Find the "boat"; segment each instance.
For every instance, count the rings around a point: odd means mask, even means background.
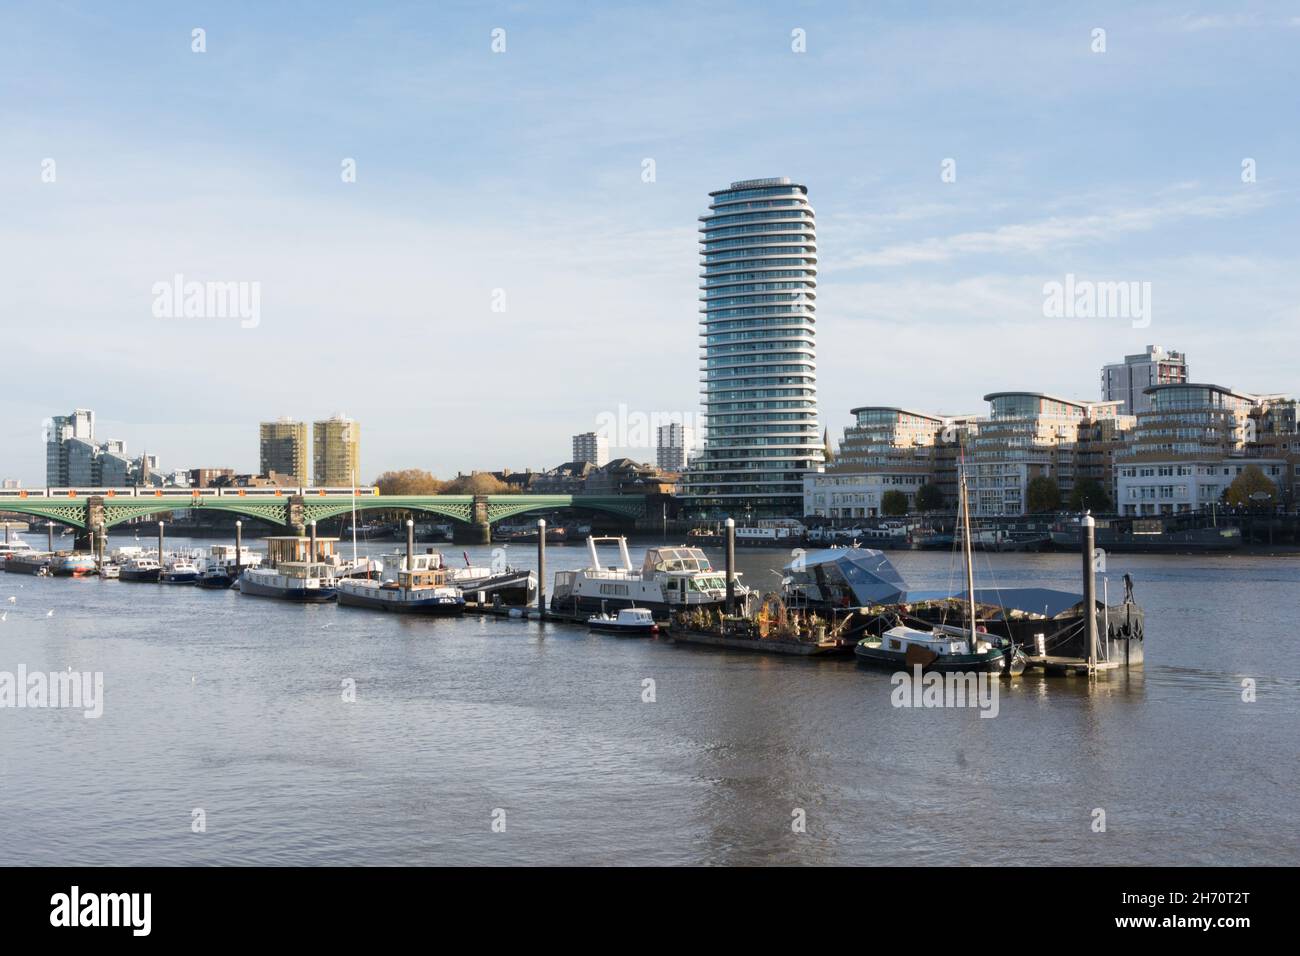
[[[648,549],[640,570],[633,569],[625,537],[593,537],[587,539],[591,564],[587,569],[557,572],[549,610],[555,614],[585,620],[589,615],[625,607],[649,608],[656,620],[667,620],[673,613],[687,610],[721,608],[727,603],[727,590],[724,572],[714,569],[703,550],[694,546],[658,547]],[[619,565],[606,567],[601,564],[597,547],[603,543],[616,543],[620,557]],[[736,602],[743,607],[749,602],[750,590],[739,583],[737,573],[734,588]]]
[[[144,582],[157,582],[162,571],[162,567],[153,555],[143,553],[130,559],[121,566],[119,576],[121,581]]]
[[[51,557],[49,568],[51,576],[66,577],[82,577],[94,574],[98,568],[94,555],[71,552],[60,552]]]
[[[203,567],[194,583],[198,587],[215,590],[228,589],[234,584],[236,579],[233,569],[221,565],[211,564]]]
[[[4,568],[7,573],[13,573],[43,576],[50,574],[50,565],[53,555],[46,552],[32,551],[13,551],[4,559]]]
[[[1161,518],[1096,518],[1094,546],[1113,553],[1212,553],[1237,551],[1245,545],[1240,528],[1215,526],[1183,528],[1176,527],[1177,515],[1166,520]],[[1053,525],[1050,534],[1051,545],[1059,549],[1077,552],[1081,546],[1081,532],[1077,519]]]
[[[832,656],[853,654],[854,644],[833,621],[805,608],[790,608],[779,595],[774,593],[763,596],[755,613],[729,615],[709,610],[690,610],[676,613],[666,636],[674,643],[698,644],[763,653],[792,656]]]
[[[99,575],[101,579],[110,580],[119,580],[121,569],[119,565],[110,562],[102,565],[99,570]]]
[[[861,664],[908,670],[917,667],[928,671],[1001,673],[1014,655],[1015,647],[996,644],[977,625],[969,502],[963,458],[959,487],[960,524],[967,587],[966,626],[961,628],[940,624],[926,630],[909,626],[898,619],[898,623],[877,635],[868,635],[858,642],[853,652]]]
[[[262,555],[245,546],[238,546],[226,544],[210,545],[208,553],[199,564],[199,574],[194,582],[197,586],[210,589],[228,589],[234,584],[243,568],[260,566],[262,562]]]
[[[244,569],[238,583],[241,594],[275,598],[303,603],[325,603],[337,599],[337,579],[335,572],[338,562],[334,549],[337,538],[316,538],[305,536],[276,536],[265,538],[268,550],[265,564]]]
[[[586,622],[589,628],[593,630],[631,636],[640,636],[657,634],[659,629],[649,608],[620,608],[616,614],[602,613],[589,617]]]
[[[148,554],[156,556],[156,552],[147,551],[143,548],[138,546],[122,546],[114,549],[109,556],[110,562],[120,566],[125,564],[131,560]]]
[[[944,626],[928,631],[900,624],[885,631],[880,635],[863,638],[855,647],[855,656],[862,663],[904,670],[920,665],[923,670],[1000,673],[1006,665],[1006,656],[1002,647],[996,645],[977,631],[972,642],[970,632],[962,628],[955,635],[951,628]]]
[[[425,555],[416,555],[416,559],[430,555],[436,560],[432,567],[442,568],[447,572],[449,585],[461,591],[464,596],[481,604],[498,603],[509,606],[527,606],[535,601],[537,590],[537,573],[529,569],[515,569],[507,565],[497,567],[472,564],[467,552],[463,552],[464,566],[455,566],[448,563],[443,555],[435,549],[426,548]],[[406,552],[395,552],[381,556],[382,576],[393,579],[397,573],[405,568]]]
[[[194,584],[200,576],[200,569],[191,558],[181,556],[176,557],[163,568],[159,576],[160,583],[169,584]]]
[[[441,565],[440,554],[413,555],[405,561],[392,579],[382,581],[369,578],[350,578],[337,581],[339,604],[400,613],[413,613],[446,616],[463,614],[465,604],[464,597],[457,588],[450,586],[448,573]]]
[[[296,561],[282,561],[271,567],[255,567],[244,570],[239,580],[239,591],[244,595],[276,598],[303,603],[323,603],[335,600],[339,596],[330,565],[322,562]]]
[[[0,544],[0,562],[2,562],[11,554],[31,554],[36,552],[31,545],[18,537]]]

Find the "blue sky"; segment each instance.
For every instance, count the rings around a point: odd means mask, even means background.
[[[945,412],[983,411],[982,394],[1011,387],[1096,398],[1099,366],[1153,342],[1187,351],[1193,378],[1256,391],[1295,393],[1300,325],[1300,248],[1297,238],[1299,4],[1227,4],[950,4],[313,4],[9,3],[0,8],[1,316],[8,385],[0,427],[0,474],[43,485],[42,419],[84,405],[97,410],[100,434],[161,455],[164,466],[257,468],[256,422],[282,414],[310,420],[341,410],[363,421],[363,470],[550,467],[567,457],[570,436],[612,413],[698,414],[698,221],[711,191],[738,179],[786,175],[808,185],[819,229],[818,347],[821,418],[837,435],[857,404],[893,404]],[[1126,318],[1044,318],[1042,285],[1070,274],[1099,281],[1151,282],[1152,324],[1136,330]],[[260,282],[260,323],[155,318],[151,287],[179,273],[192,280]],[[191,52],[193,28],[206,30],[206,53]],[[505,29],[506,52],[491,52],[492,29]],[[356,182],[340,180],[343,159],[356,160]],[[1105,29],[1106,52],[1091,52],[1093,29]],[[793,29],[806,31],[806,53],[791,51]],[[1256,182],[1241,182],[1244,158],[1256,161]],[[956,181],[939,176],[946,158],[956,160]],[[42,182],[43,160],[55,160],[55,182]],[[655,181],[642,181],[643,159],[655,160]],[[492,311],[494,289],[505,290],[505,312]]]

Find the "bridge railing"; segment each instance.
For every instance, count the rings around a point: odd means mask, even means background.
[[[155,498],[190,499],[202,497],[284,497],[297,495],[304,497],[352,497],[354,489],[347,487],[230,487],[208,488],[166,487],[157,488],[143,487],[105,487],[53,487],[37,489],[0,489],[0,499],[82,499],[94,496],[109,498]],[[355,488],[356,497],[376,497],[380,495],[378,487]]]

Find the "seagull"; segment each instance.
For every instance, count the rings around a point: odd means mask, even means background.
[[[53,609],[47,611],[47,615],[46,616],[47,618],[52,617],[54,613]]]
[[[8,603],[12,604],[16,604],[16,596],[10,596],[8,599]]]
[[[0,614],[0,622],[5,622],[7,619],[7,610]]]

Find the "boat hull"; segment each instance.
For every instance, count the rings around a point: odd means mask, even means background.
[[[585,621],[590,616],[603,613],[616,614],[618,610],[626,608],[642,608],[649,609],[656,621],[668,621],[674,613],[681,611],[692,611],[698,608],[712,610],[723,607],[724,601],[684,605],[669,604],[665,602],[659,602],[612,597],[597,598],[571,594],[561,598],[551,598],[550,611],[554,614],[579,618]]]
[[[361,594],[351,589],[341,588],[337,591],[340,605],[379,610],[392,613],[406,613],[427,616],[458,616],[464,613],[464,600],[451,601],[440,598],[416,598],[410,599],[386,598]]]
[[[683,629],[674,627],[667,632],[667,637],[675,643],[705,645],[748,652],[796,656],[846,656],[850,651],[850,646],[838,643],[826,642],[822,643],[780,640],[771,638],[752,638]]]
[[[479,593],[483,595],[484,603],[491,604],[499,597],[501,603],[510,606],[524,606],[530,604],[535,596],[537,587],[535,574],[529,570],[524,572],[507,572],[475,582],[471,580],[458,580],[453,576],[451,583],[465,594],[477,600]]]
[[[235,579],[232,575],[224,573],[214,575],[208,574],[200,575],[198,579],[194,582],[197,587],[218,590],[231,588]]]
[[[252,581],[246,576],[240,581],[240,592],[244,595],[279,599],[297,603],[328,603],[336,600],[339,592],[333,587],[303,588],[293,588],[268,585]]]
[[[177,573],[165,572],[159,575],[159,583],[168,584],[195,584],[199,578],[198,572],[183,572]]]
[[[1006,665],[1005,655],[1002,649],[996,648],[985,652],[974,654],[944,655],[930,663],[922,665],[923,671],[952,672],[977,672],[1000,673]],[[860,664],[873,667],[910,671],[914,665],[907,663],[905,652],[874,648],[859,644],[854,649],[855,656]]]
[[[19,558],[11,557],[4,562],[5,572],[10,573],[37,575],[48,574],[50,562],[49,558],[35,558],[27,557]]]
[[[614,622],[605,622],[588,620],[587,625],[590,630],[632,637],[640,637],[651,636],[658,633],[658,625],[654,624],[620,625]]]
[[[123,581],[141,582],[148,583],[158,583],[162,569],[132,570],[123,567],[119,574],[119,579]]]

